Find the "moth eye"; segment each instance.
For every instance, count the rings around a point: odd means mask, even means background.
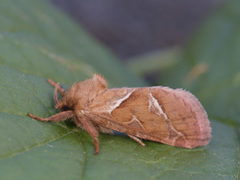
[[[62,108],[63,111],[65,111],[69,110],[69,107],[66,105],[65,104]]]

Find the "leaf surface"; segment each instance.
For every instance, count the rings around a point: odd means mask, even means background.
[[[29,118],[26,114],[30,112],[42,117],[46,117],[58,112],[54,109],[53,88],[47,83],[46,79],[51,78],[62,83],[65,88],[69,87],[73,82],[89,78],[95,72],[101,73],[107,78],[110,87],[135,86],[143,86],[144,82],[137,78],[119,63],[116,57],[79,27],[72,21],[50,5],[48,1],[42,0],[2,0],[0,4],[0,114],[0,179],[8,180],[15,179],[22,180],[31,179],[55,179],[59,180],[64,179],[159,179],[235,179],[239,178],[239,111],[237,111],[239,103],[239,82],[237,52],[234,51],[235,58],[229,58],[229,63],[226,67],[222,57],[218,69],[225,73],[226,77],[216,71],[209,71],[188,85],[184,85],[184,81],[180,80],[179,74],[187,75],[190,70],[203,59],[213,67],[215,61],[231,48],[221,48],[221,56],[214,57],[215,49],[206,36],[207,32],[214,32],[214,28],[221,26],[221,21],[215,21],[230,14],[226,13],[231,12],[231,17],[239,18],[239,13],[228,8],[235,8],[236,1],[231,1],[218,12],[204,27],[196,36],[186,52],[185,59],[166,79],[165,83],[173,87],[178,86],[189,88],[200,98],[210,115],[213,129],[213,138],[209,146],[192,149],[183,149],[148,141],[144,141],[147,147],[143,147],[128,137],[107,135],[101,134],[99,138],[100,142],[100,151],[99,155],[94,155],[94,147],[92,139],[86,132],[76,128],[71,122],[53,123],[43,123]],[[233,31],[226,31],[231,33],[223,39],[233,38],[233,44],[240,46],[234,38]],[[208,52],[207,44],[214,51]],[[211,38],[217,38],[219,34],[213,34]],[[233,47],[230,40],[226,41]],[[214,26],[212,22],[220,23]],[[205,36],[207,42],[203,41]]]

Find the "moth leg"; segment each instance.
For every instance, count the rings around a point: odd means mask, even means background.
[[[73,111],[69,110],[71,111],[64,111],[54,115],[46,118],[42,118],[29,113],[28,112],[28,116],[29,116],[34,119],[41,121],[47,121],[56,122],[63,121],[67,119],[72,118],[74,115]]]
[[[143,146],[145,146],[145,144],[138,138],[134,136],[127,134],[128,136],[139,143]]]
[[[98,135],[98,130],[96,128],[93,124],[88,118],[84,117],[80,116],[82,117],[77,117],[77,118],[82,124],[84,128],[90,135],[93,139],[95,147],[95,154],[98,154],[99,150],[99,143],[98,138],[97,138],[99,134]]]
[[[51,79],[48,79],[48,83],[51,84],[55,89],[57,85],[59,87],[57,88],[60,94],[63,96],[65,91],[62,87],[58,85],[59,84],[55,82]]]

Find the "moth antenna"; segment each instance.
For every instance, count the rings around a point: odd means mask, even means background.
[[[59,102],[58,101],[58,94],[57,94],[59,86],[59,82],[58,82],[55,87],[54,98],[54,99],[56,106]]]
[[[64,96],[65,91],[59,84],[58,90],[62,97],[63,96]],[[55,89],[57,85],[58,84],[51,79],[48,79],[48,83],[51,84]]]

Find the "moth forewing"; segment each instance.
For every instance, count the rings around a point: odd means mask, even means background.
[[[41,118],[31,114],[28,116],[41,121],[48,121],[57,122],[65,120],[70,117],[78,127],[87,131],[94,141],[96,155],[99,151],[98,132],[108,133],[112,133],[113,130],[125,133],[130,137],[144,146],[145,145],[139,138],[163,143],[178,147],[193,148],[199,146],[203,146],[209,143],[211,136],[211,127],[205,110],[195,96],[188,92],[180,89],[175,90],[165,87],[158,86],[156,87],[132,88],[125,88],[107,89],[107,84],[105,79],[99,74],[95,74],[93,78],[80,82],[74,84],[66,91],[53,81],[49,80],[50,84],[55,87],[55,93],[54,97],[56,106],[61,112],[48,118]],[[57,96],[57,90],[63,97],[59,102]]]
[[[100,96],[96,97],[93,102],[89,106],[91,115],[91,119],[97,123],[100,123],[107,128],[126,133],[126,134],[149,140],[160,142],[171,145],[180,147],[191,148],[208,144],[211,137],[211,131],[210,124],[205,111],[197,99],[189,92],[179,89],[174,90],[169,88],[158,86],[160,87],[135,88],[113,89],[109,89]]]

